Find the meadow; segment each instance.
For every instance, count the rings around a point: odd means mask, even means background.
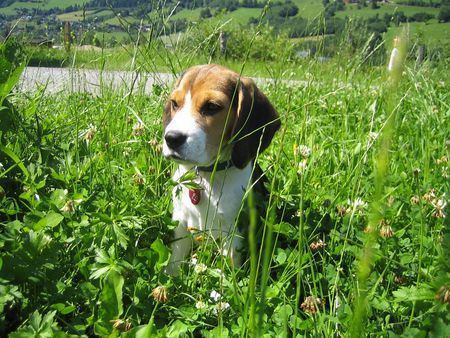
[[[450,150],[449,126],[450,110],[448,64],[428,61],[416,66],[412,54],[388,73],[386,65],[370,66],[363,50],[350,56],[345,52],[324,63],[314,58],[293,61],[281,45],[272,45],[275,60],[257,60],[250,50],[272,42],[263,31],[257,31],[245,46],[248,50],[247,57],[232,61],[210,53],[205,43],[192,51],[193,42],[170,49],[159,49],[159,42],[130,46],[128,70],[145,73],[162,67],[178,75],[188,66],[201,62],[222,62],[246,76],[263,75],[273,79],[259,84],[280,114],[282,126],[270,147],[257,160],[266,173],[269,196],[263,205],[264,212],[255,217],[253,203],[244,200],[240,222],[249,225],[247,262],[239,269],[233,269],[208,237],[198,245],[180,277],[168,277],[163,271],[169,259],[170,234],[176,225],[171,220],[171,190],[178,185],[190,183],[170,180],[174,165],[161,156],[162,109],[173,84],[155,86],[148,95],[136,84],[112,91],[106,83],[98,95],[65,91],[51,95],[42,87],[27,93],[14,90],[22,65],[0,84],[2,115],[0,141],[0,334],[12,337],[46,336],[175,337],[343,337],[445,337],[450,331],[450,292],[448,198],[450,192],[448,159]],[[97,62],[105,66],[107,53],[101,53]],[[303,79],[302,83],[286,82],[291,79]]]

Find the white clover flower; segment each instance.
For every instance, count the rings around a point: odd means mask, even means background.
[[[309,157],[311,154],[311,148],[307,147],[309,146],[304,145],[300,145],[299,148],[299,153],[305,158]]]
[[[217,303],[213,311],[215,315],[216,313],[222,312],[230,308],[230,304],[227,302],[220,302],[218,303]]]
[[[211,290],[210,297],[210,298],[216,302],[221,298],[221,294],[214,290],[212,292]]]
[[[198,259],[196,254],[194,254],[191,258],[190,264],[194,266],[197,265]]]
[[[445,218],[446,216],[445,212],[444,211],[447,205],[447,202],[443,199],[436,199],[431,202],[435,210],[433,214],[434,217],[441,218]]]
[[[352,204],[351,202],[352,207],[356,210],[362,210],[366,208],[367,208],[368,204],[361,199],[362,198],[357,198]]]
[[[196,308],[200,310],[207,308],[207,304],[205,302],[201,301],[197,301],[195,305]]]
[[[200,274],[206,271],[207,270],[207,266],[205,264],[201,263],[195,265],[194,270],[197,274]]]

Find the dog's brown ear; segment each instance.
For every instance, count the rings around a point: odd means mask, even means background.
[[[275,133],[281,126],[278,114],[265,95],[259,90],[251,79],[247,78],[241,78],[238,94],[238,100],[237,115],[233,130],[233,137],[232,160],[236,167],[242,169],[254,158],[268,147]]]

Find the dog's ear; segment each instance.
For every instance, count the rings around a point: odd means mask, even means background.
[[[236,167],[242,169],[261,152],[265,150],[269,145],[275,133],[281,126],[278,114],[267,98],[256,86],[252,79],[246,78],[240,78],[240,82],[238,90],[238,101],[237,114],[233,129],[233,134],[232,161]]]

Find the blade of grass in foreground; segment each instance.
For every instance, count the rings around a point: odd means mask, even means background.
[[[388,67],[388,80],[385,88],[386,110],[388,114],[380,139],[378,152],[375,158],[374,179],[375,177],[374,185],[375,189],[370,209],[366,234],[363,245],[362,251],[359,258],[357,278],[358,282],[358,289],[355,289],[356,300],[353,314],[353,318],[349,333],[349,337],[361,337],[365,336],[364,331],[366,324],[367,309],[369,305],[367,302],[368,288],[368,281],[374,260],[374,252],[378,233],[376,230],[382,218],[383,202],[383,193],[386,180],[388,175],[389,159],[389,152],[394,133],[395,115],[397,108],[396,99],[403,68],[406,52],[406,39],[407,35],[404,31],[401,36],[395,39],[390,61]]]

